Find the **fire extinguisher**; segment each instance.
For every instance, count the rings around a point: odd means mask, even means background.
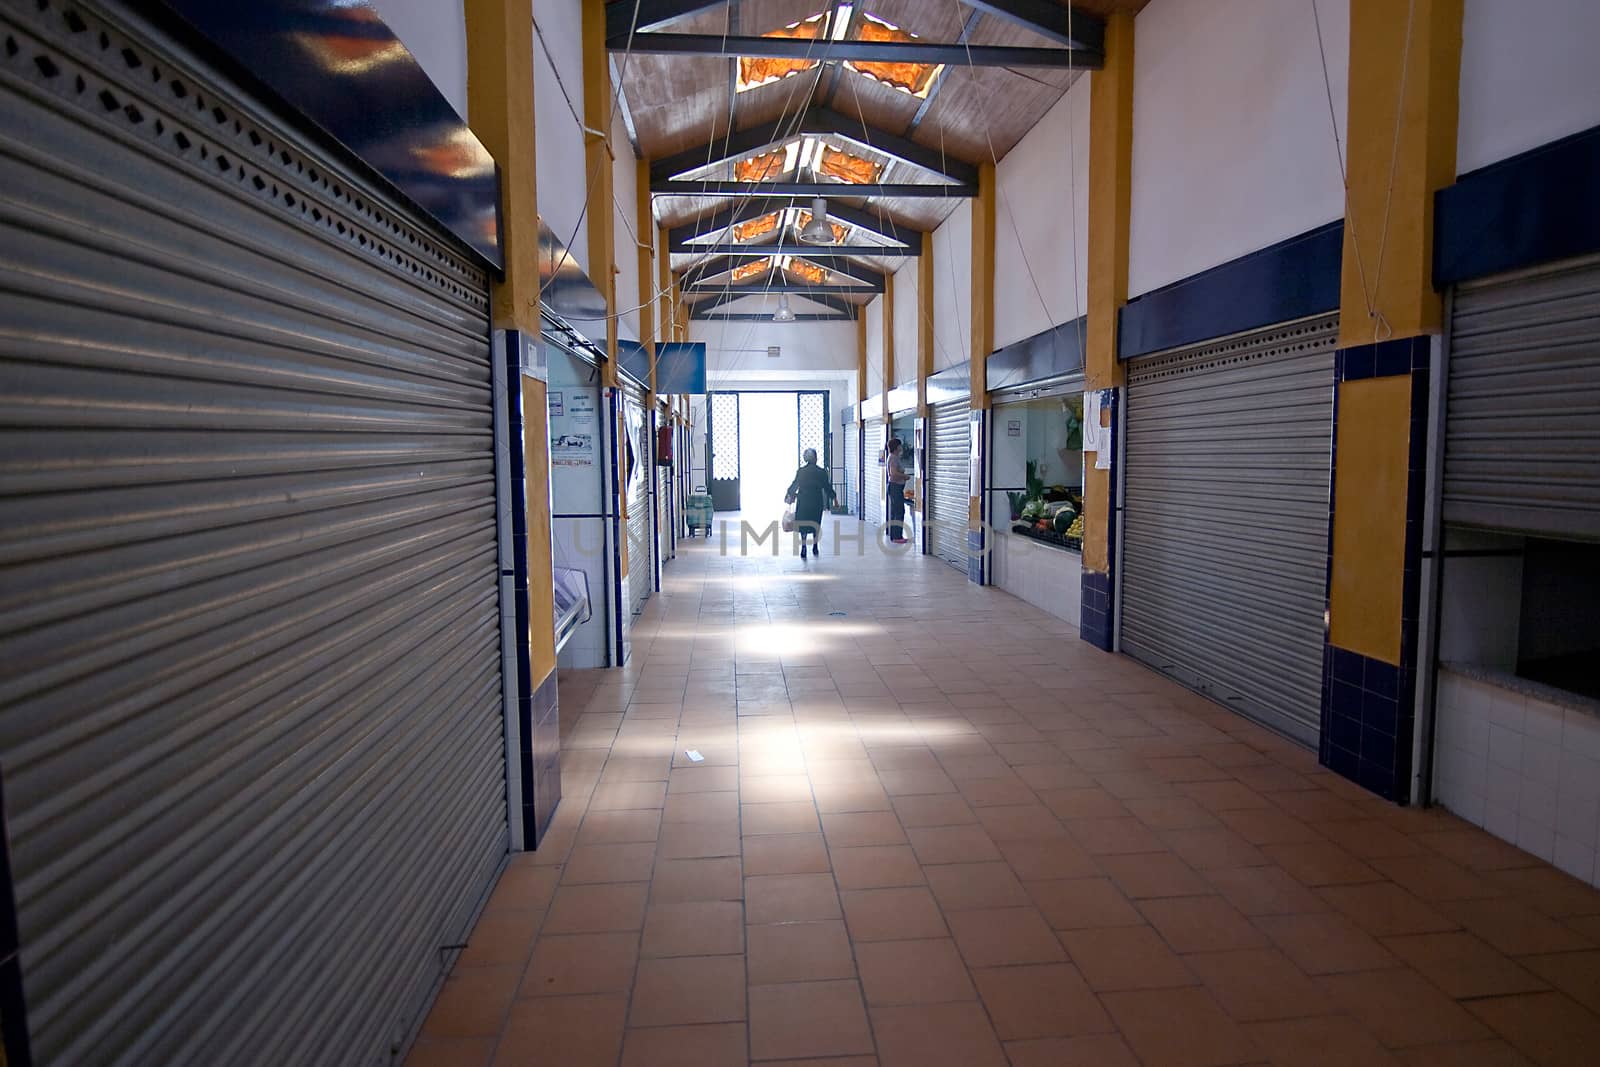
[[[657,436],[656,461],[658,466],[670,466],[674,463],[673,454],[674,427],[668,425],[663,425],[658,428]]]

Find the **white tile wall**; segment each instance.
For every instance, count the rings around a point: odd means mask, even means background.
[[[1081,557],[1076,553],[1034,542],[1027,538],[997,530],[994,535],[996,545],[991,562],[994,585],[1056,617],[1075,626],[1079,625],[1081,612]]]
[[[1451,811],[1590,884],[1600,885],[1600,715],[1577,708],[1567,708],[1479,679],[1441,668],[1438,687],[1436,753],[1436,799]]]

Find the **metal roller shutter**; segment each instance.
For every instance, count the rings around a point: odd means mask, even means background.
[[[1323,317],[1132,362],[1128,365],[1121,631],[1122,650],[1224,704],[1308,744],[1318,740],[1328,540],[1328,518],[1337,317]]]
[[[884,423],[882,419],[869,419],[865,424],[863,455],[863,472],[860,490],[864,506],[864,520],[871,529],[881,526],[884,521],[884,468],[878,461],[878,457],[884,446]]]
[[[658,504],[660,511],[657,527],[657,537],[659,545],[659,556],[662,560],[675,559],[674,516],[676,512],[675,502],[673,498],[673,480],[671,467],[657,467],[657,478]]]
[[[846,509],[852,515],[858,514],[861,451],[859,438],[860,434],[859,424],[852,424],[842,427],[846,488]]]
[[[0,735],[30,1028],[36,1061],[49,1064],[367,1064],[388,1061],[427,1002],[507,853],[487,275],[357,171],[309,146],[268,110],[153,30],[81,3],[0,8],[0,406],[0,620]]]
[[[1446,522],[1562,538],[1600,538],[1600,358],[1600,261],[1592,259],[1462,286],[1455,294],[1451,324],[1443,481],[1443,514]]]
[[[970,511],[970,451],[969,400],[963,398],[932,406],[932,433],[929,500],[934,554],[966,572],[967,567],[967,527]]]
[[[652,578],[650,503],[649,487],[650,483],[648,428],[643,390],[629,383],[624,385],[624,435],[632,443],[634,467],[633,474],[624,488],[627,495],[627,529],[629,552],[627,573],[630,608],[633,614],[639,613],[651,592]]]

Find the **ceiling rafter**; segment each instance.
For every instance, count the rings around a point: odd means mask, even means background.
[[[829,108],[812,107],[803,114],[798,124],[791,118],[763,124],[652,162],[650,168],[651,187],[692,171],[757,155],[763,151],[804,136],[837,136],[905,162],[958,184],[976,184],[978,169],[975,165],[941,156],[938,151],[896,134],[870,126],[860,118],[849,116]],[[846,186],[841,186],[840,195],[848,195]]]
[[[690,316],[695,320],[704,321],[754,322],[773,322],[771,313],[706,312],[702,314]],[[795,313],[791,322],[853,321],[857,318],[856,312],[819,314],[813,313]]]
[[[701,317],[706,313],[731,302],[748,297],[759,297],[767,294],[780,295],[782,289],[759,282],[748,286],[728,286],[712,291],[713,295],[688,303],[692,317]],[[833,311],[853,315],[857,304],[811,289],[805,292],[793,293]],[[770,312],[766,317],[770,319]]]
[[[748,295],[800,295],[810,298],[823,295],[877,295],[884,291],[884,286],[863,284],[857,285],[819,285],[802,282],[757,282],[752,284],[731,285],[726,283],[691,286],[680,290],[686,296],[714,293],[730,292],[737,293],[744,292]]]
[[[881,292],[885,282],[884,273],[844,256],[788,252],[767,254],[788,255],[824,269],[848,276],[857,282],[879,286],[874,292]],[[734,269],[743,257],[719,255],[686,268],[680,276],[680,284],[686,287],[695,287],[705,280]]]
[[[1064,7],[1050,0],[961,0],[970,7],[1024,27],[1070,49],[1102,55],[1104,42],[1104,21],[1098,17]]]
[[[694,238],[718,234],[735,223],[794,206],[794,201],[783,199],[754,206],[748,201],[723,207],[697,220],[670,228],[668,236],[670,252],[691,253],[722,251],[721,246],[704,247],[689,244]],[[923,245],[921,232],[910,228],[902,229],[868,212],[841,204],[829,202],[829,215],[832,219],[874,234],[888,241],[897,242],[900,248],[874,248],[870,254],[888,256],[921,254]],[[735,251],[752,250],[762,254],[772,254],[770,246],[730,246]],[[820,245],[802,247],[816,249],[818,254],[839,254],[840,246]]]
[[[795,255],[814,262],[823,257],[816,255],[817,248],[825,248],[829,257],[850,257],[855,256],[889,258],[916,257],[921,251],[898,246],[848,245],[815,246],[793,242],[780,242],[767,245],[745,245],[725,244],[697,245],[681,244],[676,246],[670,245],[668,251],[673,254],[700,254],[726,256],[732,258],[760,258],[771,255]]]
[[[958,64],[987,67],[1012,67],[1100,69],[1104,59],[1102,52],[1081,48],[1022,47],[855,40],[829,41],[800,38],[668,33],[636,33],[631,40],[632,53],[785,59],[931,65]],[[626,45],[618,43],[611,47],[619,50]]]
[[[626,47],[631,29],[636,36],[671,21],[727,5],[729,0],[637,0],[637,22],[634,15],[636,0],[610,0],[605,8],[607,43],[614,51]]]
[[[729,196],[738,197],[789,196],[810,198],[839,196],[905,198],[972,198],[978,195],[977,184],[778,182],[705,181],[700,180],[670,180],[651,183],[650,192],[661,196]]]

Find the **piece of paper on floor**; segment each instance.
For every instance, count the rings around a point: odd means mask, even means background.
[[[686,752],[686,756],[693,762],[701,762],[704,760],[704,756],[696,749],[688,749]]]

